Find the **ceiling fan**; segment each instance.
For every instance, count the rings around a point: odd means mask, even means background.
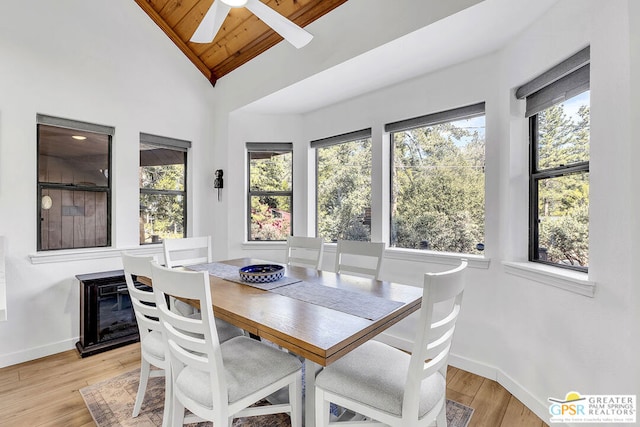
[[[202,21],[190,39],[191,42],[202,43],[208,43],[212,41],[222,25],[231,8],[245,7],[291,44],[297,48],[301,48],[310,42],[313,36],[303,29],[259,0],[214,0],[213,4],[205,15]]]

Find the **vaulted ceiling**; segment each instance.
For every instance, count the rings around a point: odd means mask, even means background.
[[[209,43],[194,43],[189,41],[192,35],[213,3],[213,0],[134,0],[203,74],[214,86],[217,80],[268,49],[284,39],[244,7],[232,8],[214,39]],[[260,0],[264,3],[299,26],[304,27],[347,1],[348,0]]]

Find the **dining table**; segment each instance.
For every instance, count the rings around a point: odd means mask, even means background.
[[[271,342],[303,358],[305,367],[305,414],[303,425],[310,427],[315,426],[315,375],[324,367],[329,365],[419,309],[421,304],[422,288],[414,286],[344,274],[279,264],[284,267],[284,277],[270,285],[244,283],[237,274],[239,269],[246,266],[279,263],[251,258],[238,258],[184,268],[191,270],[209,271],[209,275],[214,315],[245,330],[252,335]],[[198,308],[198,302],[182,300]]]

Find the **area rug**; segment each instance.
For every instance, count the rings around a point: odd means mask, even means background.
[[[139,371],[137,369],[111,379],[82,388],[80,392],[95,422],[98,427],[124,427],[129,426],[152,427],[161,426],[164,402],[164,379],[160,377],[150,378],[145,397],[139,416],[135,418],[131,417],[137,391],[139,379]],[[289,416],[285,414],[276,414],[257,417],[238,418],[234,420],[233,427],[290,427],[290,421]],[[473,413],[473,409],[454,401],[447,400],[447,415],[448,427],[466,427]],[[213,423],[196,423],[189,426],[198,427],[211,427]]]

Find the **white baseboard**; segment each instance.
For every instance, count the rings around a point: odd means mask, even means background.
[[[45,345],[45,346],[36,347],[9,354],[0,355],[0,368],[9,366],[33,360],[73,349],[75,349],[75,344],[80,339],[77,337],[71,339]]]
[[[448,360],[449,365],[483,377],[492,380],[499,382],[498,379],[499,375],[499,371],[496,367],[470,359],[451,353],[450,352]]]
[[[523,386],[513,379],[499,368],[460,356],[453,354],[449,354],[449,365],[495,381],[503,387],[548,425],[549,421],[549,409],[548,404],[538,399]]]
[[[502,371],[498,371],[498,377],[497,382],[501,385],[546,423],[549,424],[549,420],[550,416],[549,411],[549,404],[538,399],[533,395],[524,387]],[[567,424],[554,423],[554,426],[561,426]]]

